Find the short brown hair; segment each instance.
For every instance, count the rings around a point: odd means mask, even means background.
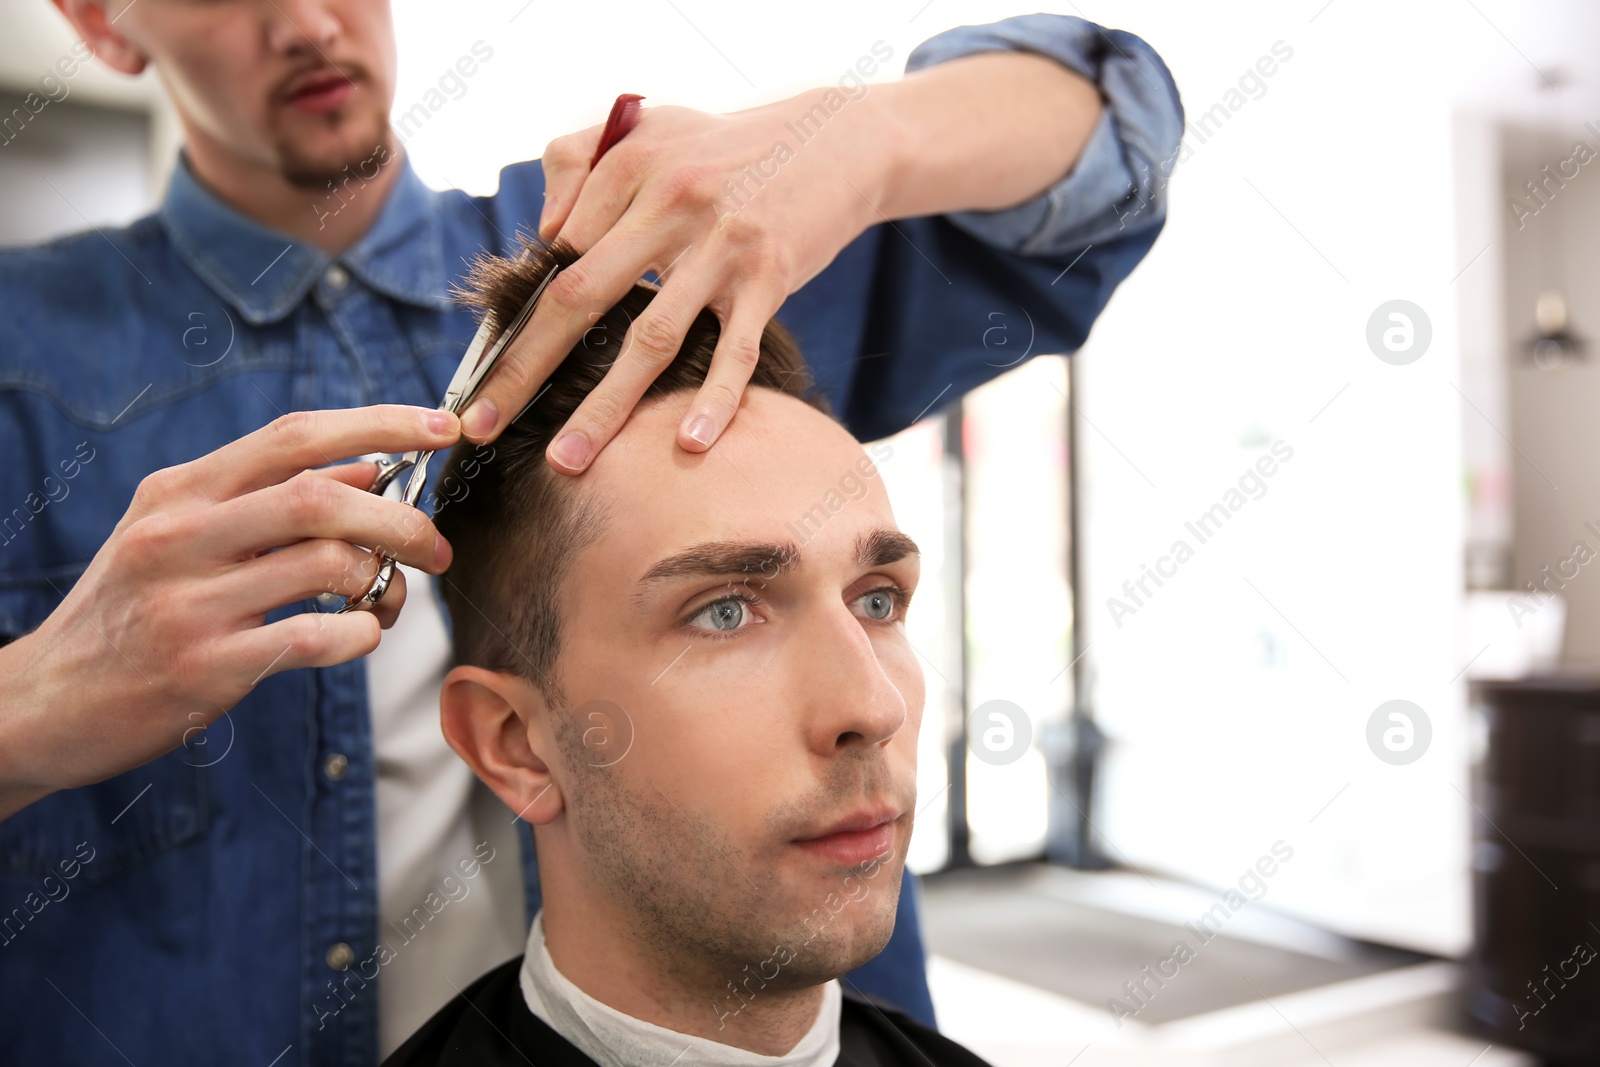
[[[435,524],[454,549],[454,560],[442,579],[443,599],[451,618],[454,661],[525,677],[556,707],[567,703],[556,668],[561,639],[564,579],[575,553],[602,535],[609,517],[572,477],[552,470],[543,455],[550,440],[607,373],[621,351],[627,328],[644,310],[660,287],[641,280],[584,334],[538,391],[535,398],[490,446],[475,446],[464,440],[453,448],[436,484]],[[580,254],[561,238],[547,244],[524,237],[517,258],[483,257],[474,263],[458,296],[496,326],[512,320],[550,272],[576,264]],[[794,337],[775,318],[765,324],[750,384],[796,397],[832,418],[831,406],[815,385]],[[690,325],[678,352],[645,392],[645,399],[698,389],[705,380],[720,333],[720,322],[710,310],[702,310]]]

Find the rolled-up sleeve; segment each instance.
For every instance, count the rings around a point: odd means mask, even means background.
[[[953,212],[946,216],[956,225],[993,246],[1029,255],[1063,255],[1117,237],[1160,226],[1166,216],[1166,187],[1181,144],[1184,120],[1180,98],[1171,74],[1155,51],[1139,37],[1121,30],[1109,30],[1078,17],[1031,13],[984,25],[955,27],[919,44],[907,58],[906,73],[963,56],[994,51],[1028,51],[1051,58],[1095,83],[1104,102],[1101,118],[1072,170],[1039,195],[1012,207],[996,211]]]

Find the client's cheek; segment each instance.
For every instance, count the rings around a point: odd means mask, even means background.
[[[668,782],[697,795],[727,798],[730,803],[742,802],[744,792],[758,798],[762,780],[777,757],[778,747],[763,716],[764,697],[747,691],[736,700],[727,699],[728,690],[707,685],[702,691],[702,699],[687,704],[653,707],[648,715],[636,716],[635,751],[628,759],[639,759],[636,771],[664,784]]]
[[[616,769],[627,759],[633,756],[639,740],[636,716],[622,704],[608,699],[598,698],[582,702],[567,713],[570,719],[564,730],[564,741],[570,761],[588,768]]]

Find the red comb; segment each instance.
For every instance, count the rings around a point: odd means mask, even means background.
[[[611,110],[595,153],[591,161],[591,170],[604,154],[634,128],[638,121],[640,109],[639,101],[644,97],[638,94],[624,93],[617,97]]]

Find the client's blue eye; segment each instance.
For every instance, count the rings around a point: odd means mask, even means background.
[[[879,621],[886,620],[894,614],[895,606],[894,590],[888,586],[871,591],[859,598],[859,602],[868,605],[867,610],[869,617]]]
[[[711,624],[709,628],[695,626],[696,629],[707,629],[720,633],[729,633],[741,628],[740,624],[748,616],[750,607],[758,602],[757,598],[744,594],[733,594],[708,603],[692,615],[686,622],[692,627],[697,620],[704,618],[709,620]]]
[[[684,625],[713,638],[732,637],[748,627],[752,608],[761,602],[759,597],[745,593],[732,593],[707,603],[684,620]],[[871,590],[857,597],[854,603],[864,605],[866,618],[878,622],[897,622],[902,619],[911,596],[898,585],[886,585]],[[699,625],[703,619],[709,625]]]

